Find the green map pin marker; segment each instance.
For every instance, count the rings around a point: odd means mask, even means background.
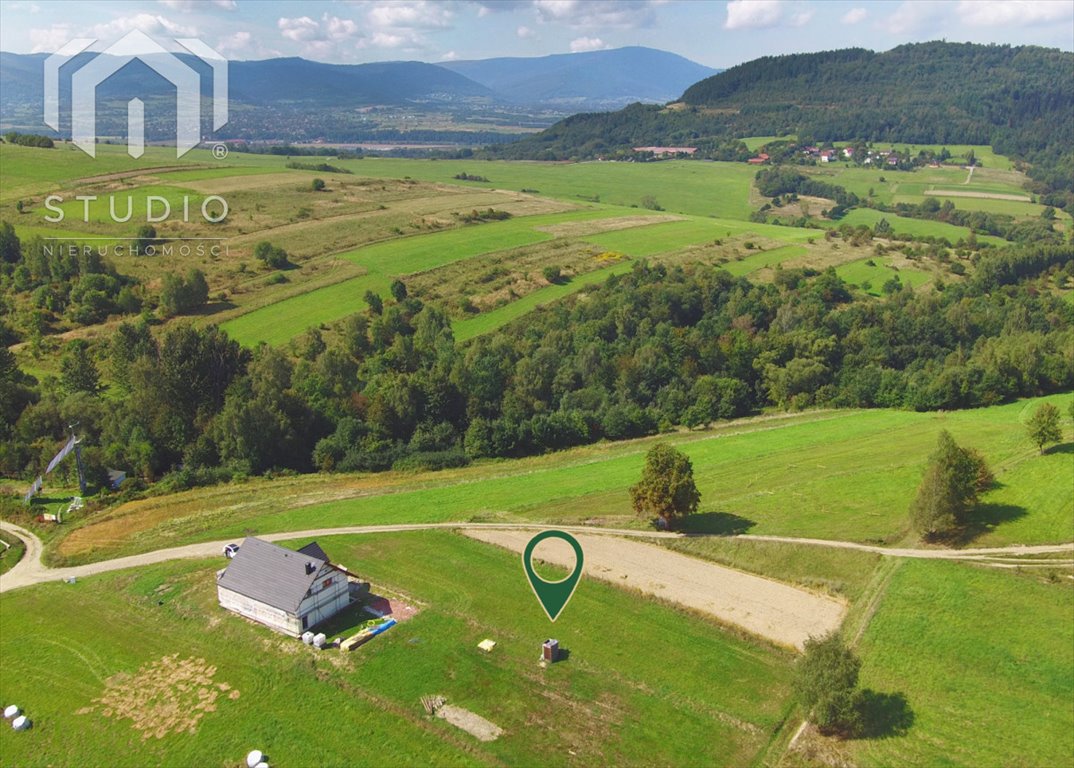
[[[533,591],[549,619],[554,622],[572,597],[583,570],[583,551],[576,539],[567,533],[556,530],[548,530],[538,534],[529,541],[522,555],[524,569]],[[575,570],[563,579],[558,581],[547,581],[538,576],[531,564],[533,552],[539,543],[550,538],[557,538],[567,542],[573,548],[576,557]]]

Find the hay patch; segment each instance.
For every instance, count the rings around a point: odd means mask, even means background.
[[[153,737],[160,739],[170,734],[194,733],[201,719],[207,714],[216,710],[217,699],[222,695],[229,700],[238,699],[241,693],[226,682],[213,682],[216,667],[199,658],[180,659],[177,653],[145,665],[134,674],[121,673],[106,679],[103,694],[94,701],[95,706],[81,708],[76,714],[88,714],[98,710],[104,717],[130,720],[133,728],[141,732],[143,741]]]

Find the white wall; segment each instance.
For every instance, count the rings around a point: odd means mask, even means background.
[[[232,611],[277,630],[296,637],[302,633],[300,620],[284,611],[254,600],[231,590],[218,586],[218,598],[221,606]]]
[[[277,630],[296,637],[306,630],[324,621],[347,606],[350,602],[347,575],[333,568],[326,566],[321,569],[308,595],[301,601],[296,616],[217,585],[220,606]],[[302,617],[306,617],[306,627],[302,625]],[[325,581],[330,579],[331,583],[326,586]]]
[[[329,618],[350,604],[347,575],[329,566],[324,566],[318,574],[308,596],[301,603],[297,612],[300,627],[302,617],[306,618],[307,628],[311,628],[317,624]],[[326,586],[325,581],[330,579],[331,583]]]

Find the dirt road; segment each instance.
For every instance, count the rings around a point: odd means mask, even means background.
[[[810,592],[784,583],[725,567],[649,544],[614,536],[576,534],[585,556],[584,575],[627,587],[713,616],[780,645],[801,649],[810,636],[823,635],[839,627],[848,611],[845,602]],[[463,530],[470,537],[521,553],[532,536],[531,531],[485,530]],[[538,546],[534,556],[544,561],[569,568],[575,566],[574,552],[564,541],[551,539]]]
[[[22,560],[7,573],[0,577],[0,592],[72,576],[78,577],[184,558],[202,558],[220,555],[223,546],[237,539],[228,539],[170,548],[79,566],[63,568],[50,568],[41,563],[42,543],[33,533],[19,526],[0,520],[0,527],[23,540],[27,548]],[[690,535],[643,530],[607,529],[579,526],[557,526],[533,523],[506,524],[500,523],[459,523],[352,526],[263,534],[258,537],[270,541],[278,541],[339,535],[387,533],[433,529],[476,530],[516,530],[535,531],[555,528],[577,534],[615,536],[646,539],[684,538]],[[983,559],[991,556],[1066,553],[1074,555],[1074,542],[1063,544],[951,550],[890,548],[848,542],[817,539],[743,534],[734,538],[850,549],[898,557],[949,559]]]

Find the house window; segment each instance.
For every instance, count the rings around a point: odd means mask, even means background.
[[[303,630],[308,628],[308,616],[303,616],[301,620],[301,624]]]
[[[326,588],[332,585],[333,581],[333,579],[332,578],[328,578],[323,581],[322,588]]]

